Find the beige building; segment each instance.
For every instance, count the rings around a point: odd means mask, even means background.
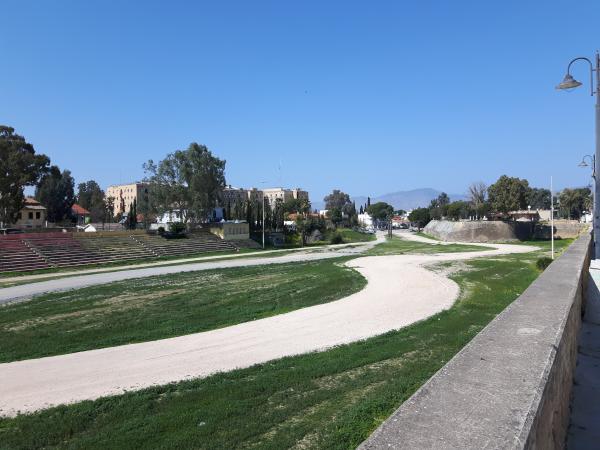
[[[14,225],[15,228],[26,229],[38,229],[46,227],[46,208],[39,203],[38,201],[31,197],[27,197],[25,200],[25,204],[21,211],[18,214],[17,221]]]
[[[114,200],[114,215],[128,213],[131,205],[133,204],[134,200],[139,204],[142,197],[148,193],[148,185],[143,183],[138,183],[134,183],[109,186],[106,191],[105,196],[108,200],[111,196]]]
[[[268,199],[270,207],[273,208],[278,200],[284,203],[292,199],[302,199],[309,200],[308,192],[298,188],[292,189],[285,189],[280,187],[278,188],[269,188],[263,190],[265,198]]]
[[[285,202],[291,199],[302,199],[309,200],[309,196],[308,192],[297,188],[293,189],[277,188],[269,188],[262,190],[256,188],[246,189],[227,186],[223,191],[223,205],[225,206],[229,205],[232,207],[239,202],[243,202],[248,199],[253,204],[261,202],[264,194],[264,198],[268,201],[271,208],[273,208],[278,200]]]
[[[250,239],[249,232],[249,227],[248,223],[244,222],[225,222],[214,224],[210,227],[210,232],[220,237],[225,240],[246,240]]]

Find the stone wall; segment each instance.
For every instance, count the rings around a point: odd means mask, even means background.
[[[521,240],[536,238],[541,239],[550,239],[550,225],[546,223],[490,221],[455,221],[433,220],[424,228],[424,232],[443,241],[462,242],[491,242]],[[583,224],[576,221],[562,220],[555,220],[554,225],[554,234],[556,239],[575,238],[589,229],[589,224]]]
[[[590,249],[590,235],[586,234],[573,243],[562,256],[552,263],[528,289],[495,319],[379,427],[359,448],[364,449],[384,448],[405,449],[559,449],[564,447],[569,415],[569,402],[576,359],[578,331],[580,327],[583,296],[587,281]]]
[[[533,235],[533,224],[529,222],[478,221],[455,221],[433,220],[424,228],[424,232],[441,240],[445,241],[468,242],[483,242],[506,241],[526,239]]]
[[[590,229],[590,223],[583,223],[573,220],[554,220],[554,234],[557,239],[577,238],[581,234]],[[541,222],[536,225],[534,233],[534,237],[538,239],[550,239],[551,233],[551,226],[549,222]]]

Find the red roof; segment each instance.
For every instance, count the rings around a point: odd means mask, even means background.
[[[71,208],[71,210],[74,214],[79,215],[90,215],[90,213],[88,210],[77,204],[73,204]]]

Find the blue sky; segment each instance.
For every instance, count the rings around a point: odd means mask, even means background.
[[[572,72],[587,85],[570,93],[554,91],[571,58],[582,55],[592,57],[600,42],[593,18],[600,15],[600,1],[524,1],[251,1],[198,2],[194,1],[0,1],[2,20],[0,31],[0,124],[11,125],[60,167],[72,170],[77,182],[95,178],[102,186],[143,178],[142,162],[157,159],[194,141],[207,145],[216,155],[227,160],[227,182],[239,186],[260,186],[259,182],[305,187],[317,200],[335,187],[355,195],[374,195],[425,186],[460,194],[474,181],[492,182],[503,174],[527,178],[534,186],[546,186],[553,174],[556,187],[587,185],[590,172],[577,167],[582,155],[594,152],[594,105],[588,91],[589,70],[582,64]]]

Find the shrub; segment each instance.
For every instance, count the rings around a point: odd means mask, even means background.
[[[158,227],[158,233],[161,235],[165,233],[165,228],[163,226],[159,226],[161,227]]]
[[[342,235],[339,233],[334,233],[331,238],[330,243],[333,244],[342,244],[344,241]]]
[[[175,222],[170,225],[170,231],[175,234],[183,234],[186,230],[186,226],[184,223],[180,222]]]
[[[552,258],[548,257],[539,257],[536,262],[536,266],[540,271],[544,271],[552,262]]]

